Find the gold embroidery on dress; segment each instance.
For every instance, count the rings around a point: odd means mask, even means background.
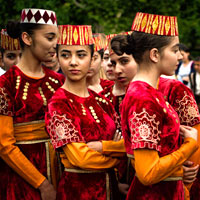
[[[159,140],[160,140],[159,134],[161,134],[161,132],[158,127],[160,123],[160,122],[155,120],[156,116],[156,114],[153,114],[152,116],[147,112],[145,108],[144,108],[142,112],[140,113],[133,112],[133,115],[130,121],[131,137],[133,142],[136,143],[143,141],[145,142],[149,142],[153,143],[157,145]]]
[[[16,83],[16,89],[19,89],[20,81],[20,76],[17,76]]]
[[[177,98],[176,103],[178,103],[178,107],[174,110],[178,113],[181,124],[186,123],[186,125],[192,126],[199,122],[199,113],[198,108],[193,97],[189,95],[188,95],[186,91],[184,91],[184,97],[180,100],[178,100]]]
[[[4,88],[0,88],[0,113],[2,114],[9,115],[9,114],[13,115],[13,114],[12,112],[7,110],[8,108],[8,101],[9,101],[11,100],[7,97],[8,95],[4,90],[6,89]]]

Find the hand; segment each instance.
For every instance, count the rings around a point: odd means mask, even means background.
[[[183,166],[183,182],[187,184],[190,183],[194,182],[196,178],[199,168],[199,165],[197,165],[194,167],[192,167],[193,163],[194,162],[189,161],[186,161]]]
[[[51,185],[47,179],[45,179],[45,181],[40,185],[38,189],[40,190],[41,195],[41,199],[44,200],[56,200],[56,192],[52,184]]]
[[[102,153],[103,149],[102,144],[102,142],[98,141],[91,141],[93,142],[88,142],[87,145],[88,147],[95,151]]]
[[[116,142],[122,139],[122,136],[120,131],[118,130],[117,129],[114,135],[113,140],[114,141]]]
[[[121,193],[125,195],[127,195],[129,189],[129,185],[124,183],[120,183],[119,181],[118,186],[120,193]]]
[[[198,133],[196,129],[188,126],[180,125],[180,135],[181,135],[185,138],[190,137],[197,141]]]

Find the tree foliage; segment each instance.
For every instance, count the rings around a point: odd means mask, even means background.
[[[34,8],[41,8],[53,10],[57,13],[58,24],[91,24],[93,28],[93,32],[104,32],[105,34],[114,33],[118,33],[124,31],[129,31],[136,13],[138,11],[157,14],[166,15],[177,16],[178,18],[180,41],[190,47],[192,51],[196,51],[196,55],[200,49],[200,5],[199,0],[185,1],[187,0],[170,0],[166,1],[156,0],[132,0],[134,1],[126,0],[44,0],[5,0],[0,0],[1,9],[0,10],[0,28],[4,28],[8,19],[20,19],[20,14],[22,9],[31,7]]]

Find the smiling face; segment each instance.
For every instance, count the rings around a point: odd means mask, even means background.
[[[31,50],[32,53],[35,58],[40,61],[45,62],[51,61],[54,56],[56,52],[56,48],[58,32],[58,28],[56,26],[52,25],[44,25],[39,29],[35,30],[33,35],[32,38],[32,42],[30,46]]]
[[[182,59],[182,56],[179,50],[179,39],[176,35],[176,37],[174,37],[169,45],[164,48],[160,55],[160,62],[159,66],[161,73],[162,74],[167,75],[169,76],[174,74],[176,69],[177,69],[179,62],[180,59]]]
[[[127,86],[131,80],[132,80],[135,75],[137,71],[137,64],[134,59],[132,55],[128,55],[124,53],[123,55],[119,56],[117,54],[113,53],[111,56],[111,61],[113,68],[114,66],[114,71],[116,79],[116,81],[118,81],[125,86]]]
[[[3,67],[6,71],[11,67],[14,65],[16,65],[19,61],[21,57],[21,50],[15,50],[11,51],[9,50],[5,50],[3,54],[2,60],[3,66]]]
[[[60,45],[58,48],[58,56],[59,62],[63,72],[68,80],[73,81],[79,81],[85,79],[86,79],[87,74],[91,64],[91,49],[88,44],[84,46],[76,45],[68,46],[70,45]]]

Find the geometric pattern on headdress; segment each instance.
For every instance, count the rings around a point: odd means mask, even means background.
[[[19,39],[15,39],[10,37],[7,33],[6,29],[2,29],[1,32],[1,48],[3,48],[5,50],[9,50],[11,51],[16,50],[20,50],[20,46]]]
[[[21,23],[29,23],[42,24],[46,24],[53,25],[57,26],[57,20],[56,15],[54,11],[41,9],[29,8],[25,8],[27,9],[23,9],[21,13]]]
[[[58,44],[65,45],[90,45],[94,44],[94,42],[92,36],[92,27],[89,25],[59,25],[58,27],[59,31],[59,35]]]
[[[178,36],[178,28],[177,17],[173,16],[167,16],[151,14],[138,12],[135,17],[133,22],[131,30],[134,31],[142,32],[150,34],[158,35],[171,36]]]

